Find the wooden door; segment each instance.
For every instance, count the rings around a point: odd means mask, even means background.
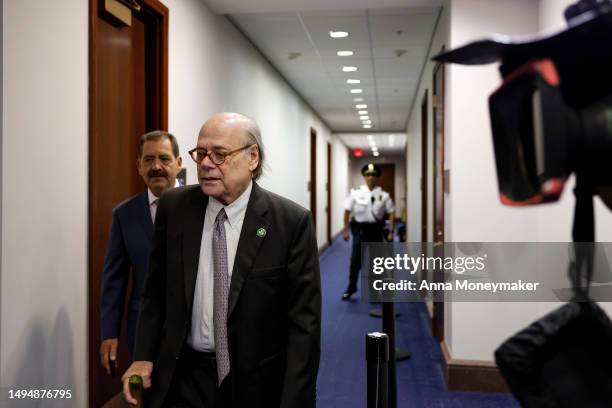
[[[112,208],[122,201],[143,190],[145,186],[136,170],[137,146],[140,136],[147,131],[167,128],[167,51],[168,9],[156,0],[138,0],[142,10],[132,12],[132,23],[129,27],[103,11],[103,0],[90,0],[90,54],[89,195],[89,319],[88,335],[89,375],[89,405],[98,408],[121,390],[120,377],[127,367],[128,361],[125,323],[122,332],[118,359],[119,365],[115,379],[111,379],[102,368],[99,359],[100,333],[100,302],[102,270],[110,226]]]
[[[326,182],[327,200],[326,212],[327,218],[327,244],[330,245],[332,244],[332,224],[331,226],[332,218],[331,216],[332,212],[332,145],[328,141],[327,146],[327,184]]]
[[[316,237],[317,223],[317,135],[316,131],[312,128],[310,128],[310,180],[308,185],[310,193],[310,210],[312,215]]]
[[[445,191],[444,168],[444,64],[438,64],[434,67],[433,82],[433,101],[432,105],[433,113],[433,147],[434,153],[433,196],[433,239],[435,247],[436,255],[444,257],[443,249],[444,239],[444,195]],[[445,316],[444,311],[445,305],[443,301],[433,303],[433,320],[432,324],[433,334],[439,341],[444,341],[444,324]],[[435,274],[435,281],[440,282],[444,281],[444,274]]]
[[[429,241],[428,226],[428,174],[429,170],[428,149],[428,96],[426,89],[422,99],[421,108],[421,176],[420,180],[421,198],[421,241],[425,242]]]
[[[392,200],[394,204],[396,204],[395,197],[395,164],[379,164],[381,169],[381,173],[380,177],[376,180],[376,185],[380,187],[390,195]]]

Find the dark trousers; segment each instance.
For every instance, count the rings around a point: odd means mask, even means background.
[[[163,407],[168,408],[231,408],[231,396],[229,392],[230,374],[224,380],[220,387],[218,387],[216,361],[214,353],[208,353],[198,352],[186,346],[177,363],[171,385]]]
[[[383,222],[375,223],[358,223],[353,220],[350,224],[351,231],[353,239],[352,244],[352,251],[350,263],[349,282],[348,291],[356,291],[359,272],[362,266],[361,253],[361,244],[368,242],[383,242],[383,232],[384,224]]]

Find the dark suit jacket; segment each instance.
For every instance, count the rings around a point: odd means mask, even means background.
[[[262,189],[254,182],[243,223],[232,273],[228,303],[228,343],[230,354],[230,383],[234,407],[264,408],[310,408],[315,406],[315,387],[320,355],[321,294],[317,244],[309,211],[286,199]],[[170,190],[159,201],[149,272],[142,296],[135,355],[135,359],[154,362],[152,385],[147,397],[149,408],[159,407],[166,396],[176,363],[184,346],[190,326],[205,212],[208,199],[197,185]],[[258,228],[266,228],[264,238],[257,235]]]
[[[129,298],[127,328],[130,354],[133,350],[140,297],[148,268],[153,228],[147,194],[146,190],[123,202],[113,209],[112,222],[103,271],[103,281],[101,303],[101,331],[102,339],[119,337],[124,307],[124,302],[130,268],[133,272],[133,285]]]

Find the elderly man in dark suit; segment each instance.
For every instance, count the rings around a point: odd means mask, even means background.
[[[263,189],[254,181],[261,175],[264,155],[259,129],[253,121],[239,113],[220,113],[208,120],[201,129],[196,148],[189,152],[198,166],[199,186],[189,186],[168,191],[161,198],[156,222],[150,266],[142,296],[134,362],[123,376],[125,396],[128,402],[135,403],[129,391],[129,377],[135,373],[143,378],[146,408],[168,407],[299,408],[315,408],[315,390],[320,354],[321,295],[317,245],[310,212],[290,201]]]
[[[179,148],[176,139],[172,134],[162,131],[155,131],[144,134],[141,138],[138,147],[137,168],[148,189],[123,202],[113,209],[112,222],[102,276],[101,317],[101,332],[102,340],[100,348],[101,363],[110,374],[111,366],[116,364],[117,351],[124,307],[125,294],[131,268],[133,278],[132,289],[129,297],[127,317],[127,330],[128,348],[131,356],[133,350],[140,297],[148,265],[157,200],[163,191],[176,185],[176,178],[181,169],[182,160],[179,154]]]

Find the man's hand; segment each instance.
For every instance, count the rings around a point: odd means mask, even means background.
[[[132,375],[139,375],[142,379],[143,388],[146,389],[151,387],[151,376],[153,368],[153,363],[149,361],[134,361],[126,371],[122,377],[124,397],[129,404],[134,405],[138,403],[132,396],[130,392],[129,379]]]
[[[117,353],[118,343],[118,338],[109,338],[102,341],[100,348],[100,357],[102,366],[105,368],[106,371],[110,376],[111,372],[110,364],[116,364]]]
[[[349,232],[350,231],[346,228],[344,229],[343,230],[343,237],[344,241],[348,241],[350,237]]]

